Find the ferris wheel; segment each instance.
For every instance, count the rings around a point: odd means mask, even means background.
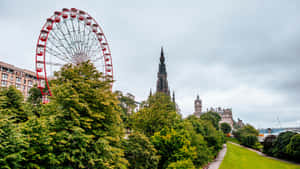
[[[68,9],[63,7],[62,11],[57,11],[48,19],[41,29],[36,48],[36,56],[35,60],[36,64],[36,71],[38,83],[38,87],[41,91],[44,103],[48,103],[48,96],[52,96],[51,90],[49,84],[49,79],[53,78],[53,73],[58,70],[64,65],[70,63],[75,65],[90,60],[98,70],[102,72],[107,79],[113,80],[113,67],[110,49],[106,38],[101,27],[99,25],[94,18],[84,11],[74,8]]]

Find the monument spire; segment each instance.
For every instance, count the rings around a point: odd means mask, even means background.
[[[168,86],[167,75],[166,69],[165,60],[164,54],[163,47],[161,47],[160,60],[159,66],[159,70],[157,76],[158,77],[157,82],[156,92],[160,92],[164,93],[169,96],[170,96],[170,91]]]

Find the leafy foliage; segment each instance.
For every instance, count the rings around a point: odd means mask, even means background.
[[[38,105],[41,104],[42,100],[42,94],[39,88],[38,89],[36,85],[29,90],[29,95],[27,99],[27,103],[28,102],[34,105]]]
[[[194,166],[192,161],[189,159],[187,160],[182,160],[171,163],[168,165],[167,169],[195,169],[195,166]]]
[[[205,121],[210,121],[214,127],[215,128],[218,130],[219,128],[219,122],[221,119],[220,115],[217,113],[212,111],[208,111],[210,112],[205,113],[200,116],[200,120],[201,119]]]
[[[122,95],[124,94],[120,91],[116,91],[115,94],[116,92],[119,102],[119,104],[118,104],[121,108],[121,118],[123,122],[126,129],[129,130],[132,128],[131,117],[130,119],[131,115],[134,113],[134,109],[138,106],[137,105],[135,101],[131,96],[131,94],[127,93],[127,95]]]
[[[103,76],[96,69],[91,63],[87,62],[75,66],[70,64],[63,67],[60,71],[55,74],[56,78],[51,82],[53,95],[49,104],[40,106],[39,112],[39,116],[32,115],[27,121],[19,124],[15,124],[8,118],[1,118],[2,121],[7,121],[1,129],[1,133],[8,135],[1,137],[0,148],[0,154],[4,154],[0,158],[0,162],[9,168],[98,168],[102,169],[113,168],[126,168],[128,163],[121,148],[120,141],[123,137],[122,122],[120,116],[120,109],[116,95],[110,91],[109,81],[105,81]],[[1,102],[1,106],[6,106],[8,110],[17,113],[22,112],[21,99],[15,94],[13,98],[15,105],[9,107],[6,105],[10,105],[9,94],[1,94],[1,99],[7,102]],[[8,155],[12,157],[7,159]]]
[[[299,162],[300,162],[300,158],[299,160],[300,154],[300,134],[297,134],[293,136],[290,141],[288,145],[287,146],[287,153],[293,158]]]
[[[157,150],[155,149],[153,144],[150,142],[149,138],[142,134],[137,132],[136,132],[129,135],[128,140],[124,140],[123,143],[123,147],[125,151],[125,156],[128,161],[130,165],[129,168],[132,169],[156,169],[158,164],[159,158],[160,157],[155,154],[157,154]]]
[[[158,150],[158,154],[161,157],[158,166],[158,168],[167,168],[170,163],[178,161],[185,159],[195,159],[196,157],[196,151],[195,147],[192,147],[190,142],[188,138],[188,134],[185,132],[180,132],[173,129],[169,129],[165,128],[159,132],[156,132],[152,138],[152,142],[157,150]]]
[[[252,126],[248,124],[238,129],[237,131],[233,132],[233,134],[243,145],[257,149],[261,148],[260,147],[260,144],[259,144],[257,136],[258,136],[259,132]]]
[[[27,115],[24,111],[23,102],[24,98],[21,92],[14,87],[12,86],[11,86],[7,88],[1,88],[0,91],[0,112],[2,116],[7,116],[7,118],[12,119],[13,119],[15,123],[23,122],[27,120],[28,119]]]
[[[176,113],[176,109],[175,105],[171,100],[171,98],[163,93],[158,92],[152,96],[151,95],[145,103],[144,102],[144,107],[139,110],[136,114],[134,114],[132,118],[133,122],[133,129],[139,131],[143,133],[148,137],[152,136],[155,132],[159,131],[166,127],[172,128],[174,126],[179,122],[181,118],[179,114]]]
[[[296,133],[292,132],[288,131],[286,132],[280,133],[277,137],[273,145],[274,147],[272,151],[273,156],[283,158],[288,158],[290,157],[290,153],[289,155],[287,147],[290,142],[292,137],[298,133]]]
[[[209,112],[200,119],[193,116],[183,120],[176,110],[176,105],[172,102],[170,97],[162,93],[156,93],[143,102],[140,111],[127,117],[128,109],[134,109],[136,105],[133,99],[117,92],[113,94],[110,89],[110,83],[91,63],[86,62],[76,65],[70,64],[63,66],[61,70],[55,73],[55,78],[50,83],[53,95],[47,105],[41,104],[41,98],[40,91],[36,88],[31,89],[29,98],[24,102],[22,94],[13,87],[0,90],[0,167],[5,168],[76,168],[122,169],[129,168],[135,169],[142,168],[156,169],[173,168],[199,168],[205,165],[215,157],[224,142],[223,133],[217,129],[220,117],[217,113]],[[132,127],[134,132],[125,139],[124,128]]]
[[[227,134],[231,132],[231,126],[227,123],[221,123],[221,129],[225,135],[226,134]]]

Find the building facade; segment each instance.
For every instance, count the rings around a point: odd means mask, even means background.
[[[202,101],[199,97],[199,95],[197,95],[197,97],[195,101],[194,102],[194,115],[199,118],[202,114],[207,112],[210,111],[218,113],[220,115],[221,119],[219,123],[228,123],[233,129],[234,119],[233,121],[232,109],[230,108],[220,108],[222,107],[214,108],[210,108],[210,110],[206,109],[208,110],[205,112],[202,111]]]
[[[37,83],[37,80],[35,72],[28,70],[19,68],[9,64],[0,61],[0,75],[1,87],[5,87],[14,86],[23,93],[25,99],[26,98],[27,98],[29,93],[28,93],[31,88]]]

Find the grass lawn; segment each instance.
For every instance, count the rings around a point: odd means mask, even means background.
[[[227,143],[227,152],[223,161],[220,167],[220,169],[300,169],[300,166],[283,162],[276,160],[261,156],[255,152],[246,149],[230,143]]]
[[[240,143],[236,138],[230,137],[225,137],[226,142],[227,141],[230,141],[235,143],[240,144]]]

